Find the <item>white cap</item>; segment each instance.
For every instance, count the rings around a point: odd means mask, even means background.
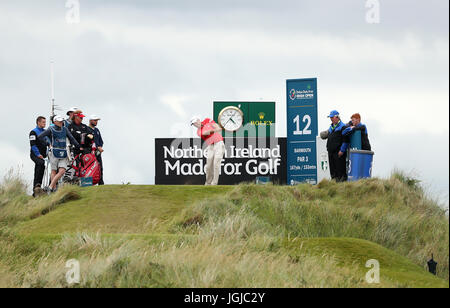
[[[69,115],[70,112],[75,112],[79,110],[79,108],[77,107],[73,107],[71,108],[67,111],[67,115]]]
[[[90,120],[101,120],[101,118],[99,116],[95,115],[91,115],[89,119]]]
[[[202,121],[201,120],[199,116],[193,116],[190,121],[190,125],[192,125],[198,121]]]
[[[57,121],[60,122],[64,121],[64,117],[59,115],[55,115],[53,119],[53,121]]]
[[[73,107],[69,109],[68,112],[75,112],[80,109],[77,107]]]

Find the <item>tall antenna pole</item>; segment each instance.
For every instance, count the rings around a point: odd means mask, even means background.
[[[55,114],[55,105],[54,88],[54,63],[55,62],[51,61],[51,116],[53,117]]]

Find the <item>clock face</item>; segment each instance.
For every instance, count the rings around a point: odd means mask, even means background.
[[[236,131],[243,126],[243,113],[239,108],[232,106],[228,106],[230,107],[225,107],[220,113],[218,119],[219,124],[227,131]]]

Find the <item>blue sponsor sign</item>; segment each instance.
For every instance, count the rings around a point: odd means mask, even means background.
[[[317,184],[317,167],[316,144],[316,138],[318,134],[317,95],[317,78],[310,78],[308,79],[299,79],[287,80],[287,178],[288,185],[294,185],[300,183],[306,183]]]

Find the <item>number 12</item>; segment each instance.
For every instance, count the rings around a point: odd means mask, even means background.
[[[309,129],[311,124],[311,118],[309,115],[305,115],[303,118],[302,122],[305,123],[306,123],[306,125],[303,130],[300,130],[300,115],[297,115],[294,119],[293,121],[296,126],[296,130],[292,133],[295,135],[311,135],[312,133],[313,132]]]

